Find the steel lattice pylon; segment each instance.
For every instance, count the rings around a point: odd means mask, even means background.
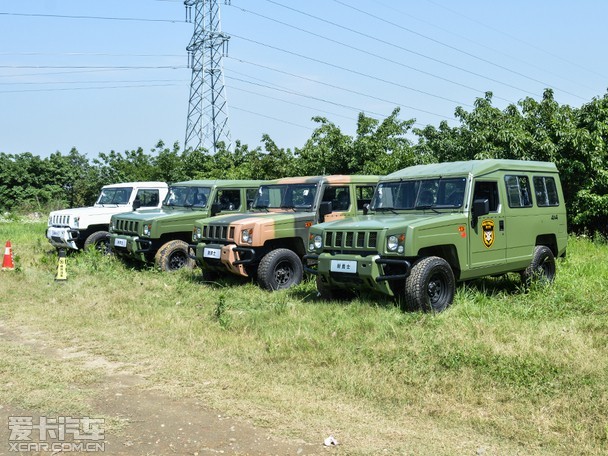
[[[194,32],[191,40],[187,48],[189,55],[189,64],[192,71],[188,113],[184,148],[199,148],[203,147],[216,153],[218,142],[224,142],[227,148],[231,147],[230,133],[228,126],[228,115],[226,93],[223,74],[223,57],[226,53],[229,37],[221,31],[219,0],[185,0],[188,21],[192,22],[192,8],[194,8]]]

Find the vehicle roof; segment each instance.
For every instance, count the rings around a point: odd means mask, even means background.
[[[471,175],[479,176],[497,171],[548,172],[557,173],[556,164],[549,162],[518,160],[496,159],[486,159],[484,160],[479,160],[448,162],[412,166],[392,173],[381,179],[384,181],[402,179],[408,179],[426,177],[437,177]]]
[[[173,183],[172,186],[192,186],[225,187],[256,187],[261,185],[267,181],[260,180],[229,180],[214,179],[210,180],[194,180],[178,182]]]
[[[324,182],[332,184],[364,183],[378,182],[381,176],[371,175],[329,175],[327,176],[299,176],[282,178],[266,182],[266,184],[294,184],[315,183]]]
[[[120,187],[120,188],[127,187],[168,187],[168,185],[164,182],[146,181],[144,182],[132,182],[118,183],[105,185],[101,188]]]

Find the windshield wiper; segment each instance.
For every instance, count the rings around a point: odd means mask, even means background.
[[[370,210],[377,212],[390,211],[394,213],[394,214],[398,214],[394,207],[380,207],[378,208],[370,208]]]
[[[415,209],[420,210],[427,210],[429,209],[436,213],[440,213],[438,210],[433,207],[433,205],[419,205],[415,207]]]
[[[282,205],[281,204],[280,209],[292,209],[295,213],[295,206],[291,205]]]
[[[261,210],[263,209],[265,212],[269,212],[268,206],[266,205],[255,205],[257,206],[252,206],[252,209]]]

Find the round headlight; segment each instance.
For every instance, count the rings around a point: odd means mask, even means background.
[[[390,251],[396,251],[398,247],[398,237],[393,235],[394,236],[389,236],[387,243],[387,249]]]
[[[322,236],[320,235],[315,235],[313,239],[313,243],[315,248],[318,249],[322,248]]]
[[[202,229],[200,227],[196,227],[196,229],[195,234],[197,239],[201,239],[202,237]]]
[[[150,229],[151,225],[147,224],[146,223],[143,227],[143,235],[145,236],[149,236],[150,234]]]
[[[252,241],[251,230],[247,229],[246,229],[242,231],[242,241],[245,243],[252,243]]]

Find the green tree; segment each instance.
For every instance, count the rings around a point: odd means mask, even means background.
[[[320,124],[313,133],[302,149],[296,149],[296,171],[300,174],[361,174],[365,173],[386,174],[417,162],[414,152],[406,135],[413,124],[414,120],[403,121],[398,119],[399,109],[398,107],[387,118],[382,121],[369,117],[362,113],[358,116],[356,137],[352,137],[341,132],[340,128],[324,117],[314,117],[314,121]]]

